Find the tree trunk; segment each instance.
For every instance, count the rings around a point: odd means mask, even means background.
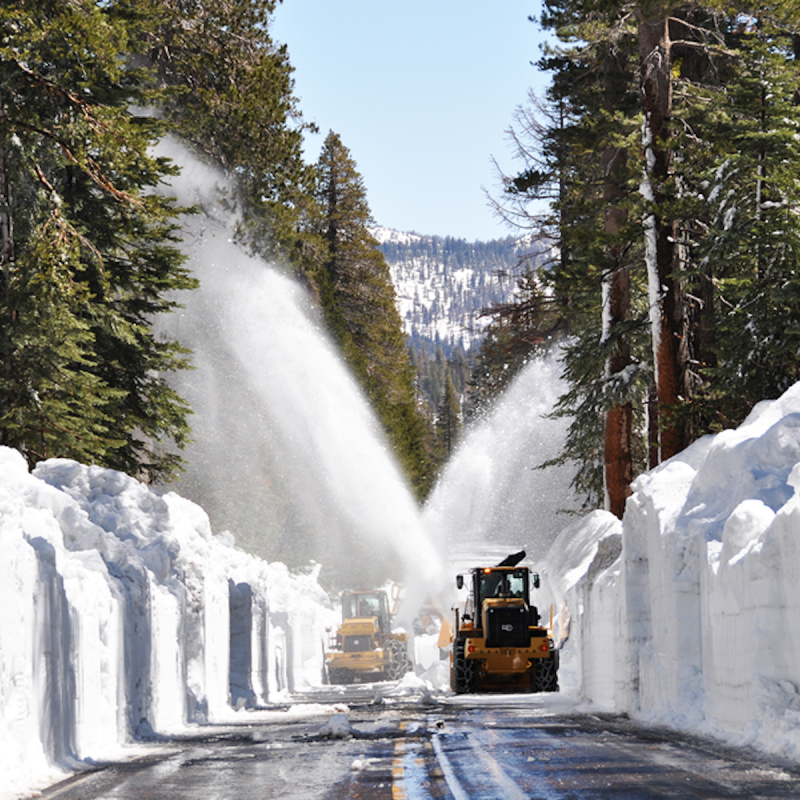
[[[642,20],[639,25],[640,80],[643,112],[643,143],[646,160],[645,189],[654,210],[646,220],[647,252],[656,387],[658,402],[660,462],[678,453],[684,446],[682,427],[670,418],[680,399],[681,375],[679,347],[683,326],[679,281],[676,276],[679,269],[675,222],[662,210],[670,198],[666,191],[666,184],[671,172],[671,160],[669,123],[672,103],[671,78],[671,45],[668,20],[664,17],[657,20]]]
[[[683,332],[680,340],[678,356],[681,372],[681,394],[687,401],[696,397],[708,380],[707,370],[715,365],[714,342],[714,318],[715,298],[713,260],[709,259],[703,264],[695,263],[692,243],[699,228],[710,224],[709,216],[705,215],[682,221],[680,233],[675,238],[677,258],[683,271],[681,299],[683,318]],[[709,27],[706,12],[696,7],[687,6],[676,12],[671,22],[671,44],[672,60],[680,63],[680,75],[682,80],[700,87],[721,87],[721,79],[708,41],[724,44],[720,28]],[[684,441],[692,441],[708,431],[708,421],[702,409],[694,405],[692,413],[684,416],[683,425]],[[677,191],[682,195],[696,191],[694,170],[691,162],[694,156],[690,154],[675,154],[681,163],[675,165],[687,174],[686,181],[677,183]],[[699,125],[698,140],[702,140],[702,111],[691,115],[683,124]]]
[[[615,407],[606,413],[605,428],[605,468],[607,509],[621,520],[624,514],[626,499],[631,494],[632,468],[631,434],[632,430],[632,406],[630,402]]]
[[[607,509],[621,519],[624,512],[626,499],[631,493],[630,486],[633,479],[632,449],[631,445],[632,431],[632,404],[628,402],[616,405],[607,412],[605,421],[604,468]],[[618,265],[607,279],[608,283],[606,297],[609,332],[613,332],[614,327],[628,320],[630,316],[630,277],[627,265]],[[606,380],[615,380],[630,364],[630,347],[624,335],[616,338],[613,352],[609,355],[606,365]]]
[[[604,277],[604,317],[603,336],[605,340],[613,339],[613,348],[606,360],[605,380],[612,381],[631,364],[630,347],[626,334],[619,334],[618,327],[630,321],[630,266],[626,258],[627,248],[617,239],[627,224],[627,213],[621,204],[625,191],[623,183],[628,154],[625,148],[605,147],[602,157],[605,209],[604,229],[610,240],[607,252],[611,268]],[[631,439],[632,435],[632,406],[630,402],[616,405],[605,414],[604,474],[607,509],[622,519],[633,476]],[[622,53],[608,53],[604,61],[605,105],[612,112],[618,100],[618,93],[624,83],[624,62]]]
[[[0,360],[6,378],[10,377],[12,368],[8,342],[10,332],[7,327],[12,323],[12,306],[10,298],[11,276],[15,256],[14,247],[10,166],[8,156],[8,147],[10,136],[2,89],[0,89],[0,308],[5,317],[0,323]],[[7,430],[0,428],[0,445],[8,443]]]

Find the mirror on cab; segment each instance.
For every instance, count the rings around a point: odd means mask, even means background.
[[[464,576],[460,574],[456,576],[456,583],[457,587],[459,590],[463,588],[464,582],[463,577]]]
[[[537,589],[540,588],[540,578],[538,573],[532,573],[532,583],[533,587]]]

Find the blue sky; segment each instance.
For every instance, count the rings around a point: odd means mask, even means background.
[[[495,191],[497,184],[492,157],[507,171],[513,171],[514,163],[506,134],[516,107],[525,103],[529,87],[543,85],[543,79],[531,63],[539,59],[541,32],[527,17],[541,12],[538,0],[298,0],[283,0],[274,15],[273,37],[287,46],[295,72],[295,92],[305,118],[319,125],[320,135],[307,138],[306,159],[315,161],[329,129],[339,134],[355,161],[365,183],[369,204],[377,224],[404,231],[485,240],[515,233],[493,215],[482,188]]]

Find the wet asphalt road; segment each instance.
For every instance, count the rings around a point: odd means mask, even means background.
[[[341,800],[445,798],[455,800],[606,800],[622,798],[800,798],[800,767],[661,729],[644,728],[623,717],[578,713],[569,699],[554,695],[377,698],[375,688],[353,688],[345,696],[317,694],[291,707],[243,715],[247,722],[233,726],[205,726],[194,733],[147,746],[149,751],[131,761],[82,774],[41,794],[47,800],[264,800],[271,798]]]

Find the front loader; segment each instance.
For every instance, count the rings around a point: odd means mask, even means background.
[[[342,594],[342,623],[329,644],[325,657],[325,663],[329,684],[348,684],[357,681],[398,680],[412,668],[408,655],[407,633],[391,631],[391,616],[387,594],[383,591],[349,591]]]
[[[555,650],[549,629],[540,625],[538,609],[530,601],[530,587],[539,588],[539,575],[518,564],[526,557],[524,551],[508,557],[496,567],[476,567],[469,571],[470,594],[465,606],[455,608],[455,623],[452,635],[451,670],[451,688],[456,694],[472,693],[480,691],[518,691],[547,692],[558,691],[559,652]],[[457,585],[460,590],[465,584],[463,575],[457,575]]]

